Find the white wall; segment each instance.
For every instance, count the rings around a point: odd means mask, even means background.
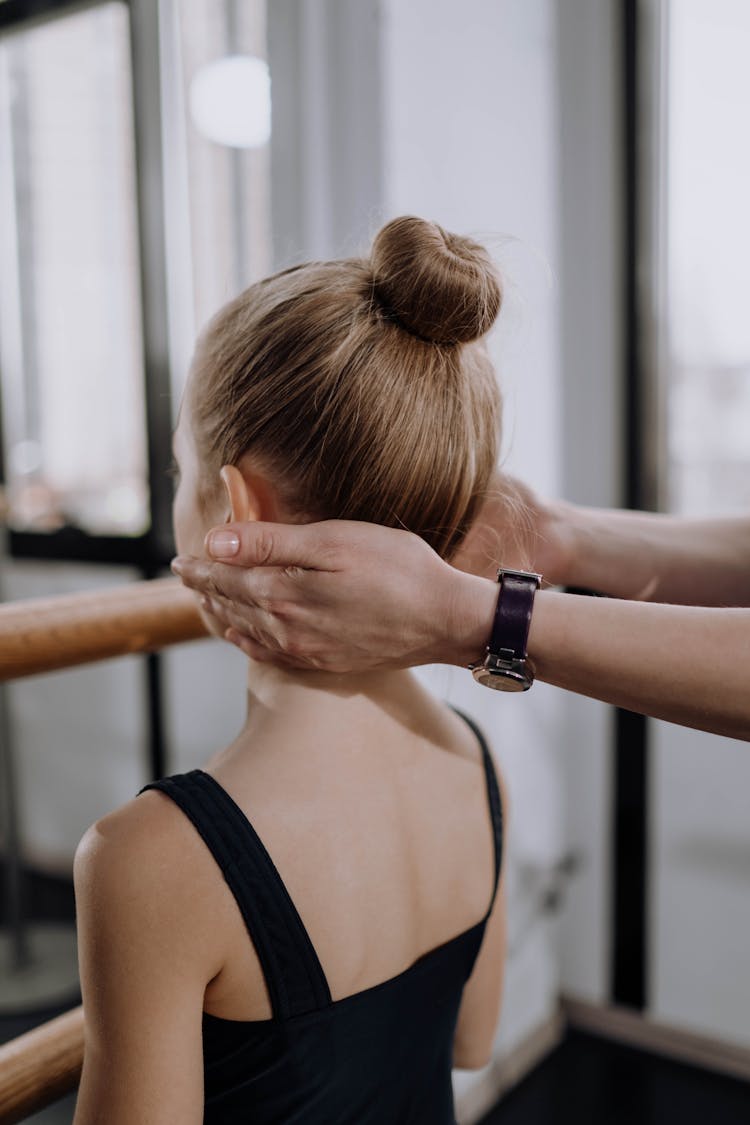
[[[650,1015],[665,1023],[750,1048],[750,779],[750,757],[746,743],[657,722],[649,724],[651,740],[651,804],[649,826],[649,945]]]
[[[145,715],[145,676],[142,659],[128,657],[91,666],[37,676],[11,683],[7,688],[12,744],[19,797],[19,826],[26,860],[69,875],[74,850],[85,829],[97,817],[129,799],[147,779]],[[132,581],[135,575],[129,569],[40,562],[4,562],[2,577],[2,600],[14,600],[116,586]]]
[[[384,49],[385,213],[413,213],[438,220],[448,228],[484,238],[495,251],[507,278],[506,303],[494,351],[507,403],[505,445],[510,467],[547,492],[559,485],[559,372],[557,322],[557,230],[556,71],[554,5],[548,0],[468,0],[459,6],[449,0],[415,0],[405,5],[392,0],[385,4]]]

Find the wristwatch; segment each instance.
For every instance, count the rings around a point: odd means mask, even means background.
[[[530,688],[534,680],[535,671],[526,650],[534,597],[542,579],[540,574],[501,568],[498,572],[499,593],[492,631],[484,660],[469,666],[478,683],[497,690],[508,691],[524,691]]]

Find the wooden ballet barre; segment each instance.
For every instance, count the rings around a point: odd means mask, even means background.
[[[129,654],[151,651],[204,636],[206,631],[198,612],[194,595],[182,586],[178,579],[166,578],[96,591],[17,601],[0,605],[0,680],[8,680]]]
[[[82,1007],[78,1007],[28,1032],[0,1047],[0,1125],[14,1125],[75,1089],[79,1083],[84,1053],[84,1023]]]

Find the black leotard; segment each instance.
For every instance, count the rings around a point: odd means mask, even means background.
[[[333,1002],[326,977],[303,923],[266,849],[242,811],[213,777],[198,769],[148,785],[172,798],[193,823],[214,856],[238,904],[261,964],[272,1007],[272,1018],[256,1021],[230,1021],[203,1013],[205,1125],[455,1125],[451,1076],[453,1040],[462,993],[479,951],[489,913],[468,930],[426,954],[405,971],[384,982]],[[502,839],[502,812],[497,781],[488,747],[480,732],[470,723],[482,747],[494,836],[495,864],[493,902],[500,872]]]

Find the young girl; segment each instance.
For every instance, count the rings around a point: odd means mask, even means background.
[[[75,870],[86,1047],[75,1125],[196,1125],[200,1122],[325,1125],[453,1124],[451,1067],[479,1067],[489,1059],[498,1015],[504,950],[504,907],[500,883],[502,801],[488,750],[478,730],[423,689],[408,670],[345,676],[249,661],[247,722],[233,743],[199,769],[157,783],[88,830],[77,852]],[[173,508],[179,553],[200,555],[206,529],[223,519],[301,521],[334,517],[406,527],[450,559],[470,526],[497,460],[500,402],[494,373],[482,340],[499,311],[502,292],[484,249],[417,218],[400,218],[379,231],[369,259],[314,263],[286,271],[252,286],[215,316],[198,342],[174,440],[181,479]]]

